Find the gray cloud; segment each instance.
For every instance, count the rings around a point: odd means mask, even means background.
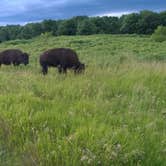
[[[115,1],[109,0],[48,0],[11,0],[1,0],[0,11],[0,24],[8,23],[11,24],[30,22],[32,22],[45,19],[58,19],[69,18],[73,16],[80,15],[87,15],[91,16],[96,15],[107,15],[105,14],[111,15],[111,13],[117,13],[118,16],[120,13],[124,13],[132,11],[137,11],[145,9],[153,10],[158,11],[166,9],[166,3],[162,0],[124,0],[119,0]]]

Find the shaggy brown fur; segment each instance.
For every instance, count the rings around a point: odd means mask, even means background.
[[[76,53],[76,52],[70,49],[66,48],[58,48],[54,49],[51,49],[44,52],[40,57],[40,64],[42,67],[42,71],[44,75],[47,74],[48,70],[48,67],[57,67],[59,71],[59,73],[66,73],[67,71],[67,69],[73,69],[75,73],[78,73],[84,70],[85,69],[85,65],[80,62]]]
[[[0,52],[0,65],[2,64],[6,65],[10,65],[13,64],[14,66],[22,64],[27,65],[29,62],[29,55],[27,53],[23,53],[23,52],[17,49],[10,49],[6,50],[2,52]]]

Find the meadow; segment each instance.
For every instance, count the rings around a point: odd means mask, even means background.
[[[96,166],[124,165],[128,166],[139,165],[153,166],[166,165],[166,57],[166,42],[158,43],[151,40],[149,36],[127,35],[112,35],[70,36],[53,37],[49,34],[45,34],[33,39],[27,40],[17,40],[5,42],[0,44],[0,51],[9,48],[18,48],[30,53],[30,64],[26,67],[22,65],[18,67],[10,66],[1,66],[0,71],[0,166],[87,166],[85,165]],[[81,61],[87,65],[85,73],[80,75],[76,75],[70,70],[67,75],[58,73],[57,69],[51,67],[47,76],[42,76],[39,61],[39,55],[47,49],[56,47],[68,47],[74,49],[78,54]]]

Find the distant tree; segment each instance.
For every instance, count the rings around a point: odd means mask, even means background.
[[[49,19],[50,20],[45,20],[41,23],[42,31],[43,32],[53,32],[53,34],[56,34],[57,32],[57,21]]]
[[[89,17],[87,16],[75,16],[77,17],[73,17],[72,20],[74,20],[74,21],[77,26],[82,22],[89,19]]]
[[[77,35],[87,35],[96,34],[97,30],[97,28],[94,23],[90,21],[90,19],[86,20],[85,20],[79,23],[77,29]]]
[[[122,16],[121,20],[121,24],[120,31],[122,33],[129,33],[127,34],[137,33],[138,31],[138,22],[140,17],[139,14],[135,13],[131,13],[133,14],[130,14]]]
[[[9,35],[6,28],[4,27],[0,27],[0,42],[2,42],[6,41],[10,39],[9,36]]]
[[[132,34],[134,33],[139,34],[152,34],[154,31],[159,25],[166,26],[166,11],[165,11],[158,13],[146,10],[145,10],[138,13],[134,13],[126,15],[121,16],[120,18],[116,17],[106,17],[108,16],[100,17],[77,16],[67,20],[45,20],[39,23],[29,23],[23,26],[19,25],[13,25],[1,26],[0,29],[0,42],[6,41],[9,40],[14,40],[19,38],[22,39],[29,39],[39,35],[44,34],[48,32],[48,34],[57,35],[80,35],[103,34],[119,34],[117,33]]]
[[[97,34],[101,34],[105,33],[105,29],[104,31],[105,25],[101,17],[93,17],[92,19],[91,17],[91,21],[96,27],[96,32]]]
[[[140,13],[140,17],[138,21],[138,33],[141,34],[152,34],[157,27],[161,24],[159,14],[151,11],[143,10],[145,11],[141,11]]]
[[[75,19],[68,19],[70,20],[66,20],[62,21],[58,27],[57,34],[60,35],[76,35],[77,25]]]
[[[112,33],[110,34],[115,34],[120,32],[119,28],[120,30],[119,18],[117,17],[105,17],[107,16],[100,18],[102,19],[104,24],[103,25],[103,31],[107,34]]]
[[[29,25],[30,27],[31,30],[32,28],[32,36],[34,37],[40,35],[43,31],[41,23],[33,23]]]
[[[161,42],[166,41],[166,26],[158,26],[158,27],[152,35],[151,37],[154,41]]]
[[[116,17],[110,17],[104,16],[106,17],[94,17],[90,19],[92,23],[94,23],[96,27],[97,31],[96,29],[97,32],[96,33],[100,34],[104,33],[105,34],[114,34],[119,33],[120,24],[119,23],[119,19]]]
[[[24,26],[21,28],[21,31],[19,35],[19,38],[24,39],[29,39],[33,37],[32,32],[32,28],[30,24],[28,24]]]
[[[90,18],[87,16],[76,16],[72,18],[78,23],[81,22],[85,20],[88,20]]]
[[[10,40],[12,40],[17,39],[21,29],[21,26],[19,25],[7,25],[5,28],[8,34],[9,41]]]
[[[159,13],[160,21],[160,25],[166,26],[166,11],[162,11],[164,12]]]

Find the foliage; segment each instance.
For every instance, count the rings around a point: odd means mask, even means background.
[[[0,42],[6,41],[9,40],[9,36],[7,30],[3,27],[1,27],[0,30]]]
[[[29,23],[23,26],[17,25],[9,25],[0,27],[0,42],[17,39],[29,39],[38,36],[43,33],[48,32],[52,32],[53,36],[66,35],[81,35],[104,34],[152,34],[156,28],[160,25],[166,25],[166,13],[165,11],[158,13],[150,11],[144,10],[145,11],[140,11],[140,13],[134,13],[126,15],[121,16],[120,18],[118,17],[106,17],[108,16],[101,17],[97,17],[77,16],[67,20],[45,20],[39,23]]]
[[[166,11],[164,11],[160,13],[160,15],[161,25],[166,26]]]
[[[120,30],[122,33],[127,33],[132,34],[138,32],[138,21],[140,16],[138,15],[140,14],[134,13],[130,14],[129,14],[123,17]]]
[[[69,19],[71,20],[68,20],[61,22],[62,23],[58,26],[57,35],[76,35],[77,27],[76,23],[74,19]]]
[[[96,27],[94,23],[89,20],[84,20],[86,21],[80,22],[80,24],[78,26],[77,30],[77,34],[80,35],[87,35],[96,34]]]
[[[115,34],[120,33],[120,23],[118,18],[116,17],[109,17],[106,16],[102,17],[97,17],[91,18],[91,22],[95,24],[97,30],[96,31],[97,34]]]
[[[161,42],[166,41],[166,25],[165,27],[163,26],[158,26],[158,27],[152,35],[153,36],[151,36],[154,41]]]
[[[138,21],[138,33],[141,34],[152,34],[157,27],[157,26],[162,24],[162,20],[159,18],[161,17],[160,14],[150,11],[144,10],[145,11],[141,11],[140,14],[140,19]]]

